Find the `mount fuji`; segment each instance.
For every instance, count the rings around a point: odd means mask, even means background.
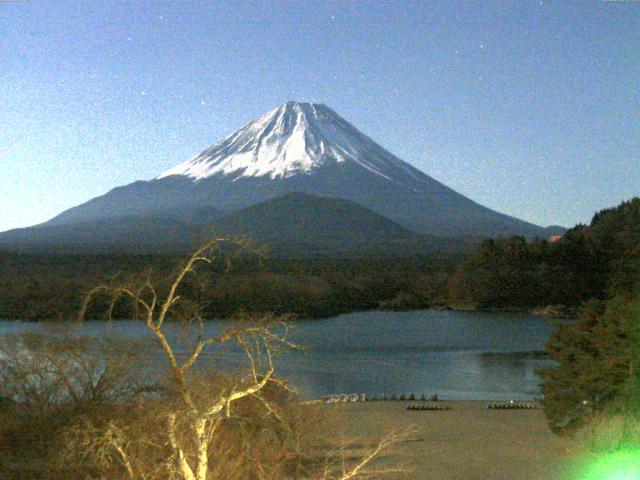
[[[203,223],[294,192],[325,198],[329,197],[351,201],[389,219],[405,229],[422,234],[445,237],[458,236],[490,237],[519,234],[529,237],[548,237],[553,231],[494,211],[456,192],[395,156],[323,104],[289,102],[248,123],[236,132],[192,158],[162,173],[149,181],[138,181],[112,190],[106,194],[63,212],[48,222],[22,231],[23,235],[38,229],[95,222],[105,225],[112,221],[119,224],[126,218],[179,218],[188,223]]]

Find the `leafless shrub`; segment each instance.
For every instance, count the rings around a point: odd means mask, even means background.
[[[96,338],[78,336],[71,331],[50,330],[52,331],[26,333],[21,335],[10,335],[0,338],[0,396],[14,401],[14,410],[33,415],[45,415],[55,410],[86,409],[99,404],[111,404],[124,402],[147,390],[150,385],[141,383],[144,378],[142,360],[138,353],[139,342],[126,343],[110,337]]]
[[[152,393],[155,386],[145,374],[144,357],[139,355],[141,342],[124,342],[108,337],[97,338],[81,337],[68,328],[55,328],[19,335],[0,337],[0,396],[3,400],[0,406],[0,478],[56,478],[56,460],[62,446],[61,437],[66,429],[75,424],[79,416],[103,417],[119,406]]]

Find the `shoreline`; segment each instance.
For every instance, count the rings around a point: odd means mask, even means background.
[[[530,308],[513,307],[495,308],[479,308],[471,306],[435,305],[436,306],[411,308],[386,308],[384,306],[368,309],[362,309],[348,310],[337,312],[330,316],[305,316],[291,317],[293,322],[311,322],[317,320],[325,320],[335,318],[339,316],[360,313],[381,312],[403,313],[424,311],[435,312],[448,312],[471,313],[529,315],[551,320],[555,319],[562,320],[569,320],[575,318],[575,307],[565,307],[563,312],[550,308],[554,306]],[[75,317],[55,320],[49,319],[27,319],[8,317],[1,317],[0,321],[5,321],[31,323],[69,323],[78,321]],[[234,316],[227,316],[218,318],[207,318],[206,321],[233,321]],[[102,318],[93,318],[86,321],[100,321],[109,322],[127,321],[131,319],[117,319],[109,320]],[[269,312],[253,313],[258,317],[269,314]]]

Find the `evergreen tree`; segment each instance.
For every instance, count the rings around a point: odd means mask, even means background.
[[[551,244],[544,240],[528,242],[522,237],[488,240],[482,243],[474,255],[460,265],[452,281],[451,294],[456,301],[484,308],[496,308],[515,307],[528,308],[556,304],[575,306],[593,298],[603,300],[623,293],[627,294],[640,289],[640,198],[635,198],[616,207],[596,213],[589,226],[579,225],[566,232],[559,241]]]
[[[543,379],[543,406],[552,430],[562,433],[574,430],[588,421],[594,414],[606,410],[621,410],[632,409],[637,412],[639,398],[637,394],[640,387],[638,380],[640,355],[640,297],[619,296],[605,303],[595,300],[586,303],[580,311],[579,320],[572,324],[565,323],[558,326],[547,345],[551,358],[557,363],[557,367],[541,371]]]

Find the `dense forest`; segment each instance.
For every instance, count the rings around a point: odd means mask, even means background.
[[[635,294],[628,293],[616,295],[607,301],[591,300],[580,307],[577,322],[559,324],[547,344],[547,348],[557,367],[540,371],[543,381],[542,388],[544,395],[543,404],[551,429],[559,433],[574,432],[601,414],[621,415],[636,419],[640,408],[640,313],[640,292]]]
[[[522,237],[484,241],[473,256],[461,264],[451,281],[451,300],[483,309],[494,308],[531,308],[552,305],[562,305],[575,307],[590,299],[606,299],[622,293],[636,291],[640,281],[640,198],[635,198],[614,208],[595,213],[590,226],[578,225],[555,241],[539,240],[528,242]]]
[[[580,304],[590,299],[605,299],[636,289],[640,275],[640,199],[636,198],[617,207],[597,212],[590,225],[578,225],[554,242],[546,239],[528,241],[521,237],[485,240],[472,255],[465,257],[445,255],[320,259],[291,259],[248,256],[236,258],[230,271],[213,266],[207,274],[184,285],[191,295],[197,293],[208,317],[227,318],[241,308],[247,311],[294,315],[303,318],[319,318],[356,310],[446,308],[531,310],[552,305],[567,307],[564,311],[575,312]],[[169,256],[115,255],[26,255],[0,252],[0,318],[34,320],[71,318],[75,315],[85,294],[95,285],[107,282],[117,275],[121,278],[150,275],[158,285],[174,270],[181,258]],[[125,317],[129,314],[124,310],[117,313]]]
[[[303,318],[319,318],[346,312],[379,308],[392,309],[428,308],[448,304],[448,283],[459,261],[455,258],[331,259],[300,260],[290,259],[261,259],[248,256],[234,259],[232,269],[228,272],[220,265],[214,265],[205,273],[191,279],[182,287],[205,308],[205,315],[211,318],[227,318],[241,309],[250,312],[289,314]],[[77,314],[84,296],[93,286],[110,282],[115,276],[118,280],[149,275],[161,287],[180,262],[182,258],[147,256],[58,256],[5,254],[0,256],[0,318],[30,320],[53,320],[73,318]],[[123,319],[129,312],[122,310],[115,312]],[[94,311],[102,311],[97,304]]]
[[[536,243],[528,246],[529,255],[537,259],[529,288],[540,289],[534,296],[528,296],[530,289],[511,287],[513,298],[520,298],[522,302],[540,301],[543,294],[554,295],[554,288],[544,281],[549,268],[557,267],[557,289],[568,294],[575,302],[581,301],[575,322],[559,323],[547,344],[550,358],[556,362],[556,367],[541,371],[544,410],[552,430],[559,433],[570,433],[585,429],[589,447],[593,450],[609,450],[636,445],[640,438],[638,415],[640,403],[640,199],[636,198],[615,208],[602,211],[595,215],[589,227],[579,226],[567,233],[557,245],[550,249]],[[520,275],[523,268],[518,263]]]

